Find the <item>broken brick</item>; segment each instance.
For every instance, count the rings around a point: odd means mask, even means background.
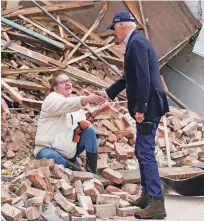
[[[96,217],[103,219],[107,218],[111,218],[116,215],[116,206],[112,204],[106,204],[102,205],[94,205],[95,213]]]
[[[60,216],[63,221],[69,221],[70,219],[69,214],[65,212],[60,215],[62,216]],[[56,221],[57,221],[57,220],[56,219]]]
[[[42,210],[40,206],[38,207],[28,207],[26,211],[26,219],[29,220],[34,220],[39,218],[40,216],[41,210]]]
[[[114,144],[115,146],[116,159],[119,161],[122,160],[122,161],[126,161],[127,159],[127,153],[125,147],[124,148],[123,144],[117,142]]]
[[[104,169],[108,167],[108,154],[106,153],[102,153],[104,154],[99,154],[99,155],[97,163],[97,168],[99,171]]]
[[[102,125],[112,132],[117,132],[118,130],[111,121],[107,120],[102,120]]]
[[[119,184],[123,183],[124,179],[124,177],[119,172],[112,170],[114,169],[107,168],[103,170],[102,175],[104,177],[118,184]]]
[[[8,149],[14,152],[15,153],[19,151],[19,145],[12,144],[10,145],[9,145]]]
[[[101,181],[95,178],[94,177],[93,181],[95,188],[101,193],[105,192],[104,191],[104,186],[101,182]]]
[[[79,179],[79,180],[83,181],[91,179],[95,178],[94,177],[93,173],[88,172],[74,171],[73,171],[70,178],[70,182],[73,182]]]
[[[72,216],[71,219],[71,221],[96,221],[96,216],[92,215],[84,215],[80,217],[78,217]]]
[[[111,133],[109,133],[109,135],[107,139],[110,143],[112,143],[117,142],[117,138],[115,134]]]
[[[117,215],[121,217],[134,216],[134,214],[136,210],[138,207],[132,206],[133,207],[118,208],[117,209]]]
[[[10,221],[18,220],[22,220],[22,215],[21,210],[17,209],[17,208],[12,206],[7,203],[5,204],[1,207],[1,212],[3,216],[4,216],[6,220],[12,220]]]
[[[125,191],[126,192],[131,195],[135,195],[138,194],[138,193],[140,189],[138,185],[136,184],[128,183],[126,183],[122,185],[121,190]]]
[[[66,196],[66,198],[75,202],[77,198],[76,192],[75,188],[73,188],[71,193]]]
[[[62,219],[57,215],[54,213],[52,212],[54,211],[45,210],[45,211],[41,213],[41,216],[45,219],[43,220],[49,221],[53,220],[54,221],[63,221],[63,219]]]
[[[75,189],[77,194],[78,193],[84,193],[83,190],[83,185],[81,181],[82,180],[76,180],[74,183]]]
[[[3,188],[1,188],[1,204],[9,203],[10,205],[11,201],[11,198],[7,190]]]
[[[120,198],[119,208],[122,208],[131,206],[129,202],[125,200],[121,199]]]
[[[53,186],[54,190],[55,193],[58,189],[62,188],[61,187],[61,182],[58,180],[50,178],[50,181]]]
[[[92,215],[94,214],[94,209],[92,201],[90,197],[91,196],[79,196],[78,201],[79,201],[79,205],[83,208],[86,209],[89,214]]]
[[[28,187],[26,191],[24,192],[27,194],[28,198],[37,197],[43,197],[44,198],[46,194],[46,192],[42,190],[31,187]]]
[[[8,150],[7,154],[6,152],[6,157],[9,159],[11,159],[15,157],[15,153],[11,150]]]
[[[94,195],[95,193],[95,188],[94,183],[92,178],[91,180],[87,180],[83,182],[84,195],[85,194],[87,196]]]
[[[55,165],[54,160],[52,159],[42,159],[38,160],[34,160],[29,164],[27,169],[29,170],[33,170],[38,168],[43,167],[49,166],[50,169],[53,169]]]
[[[188,136],[189,134],[195,130],[196,130],[197,126],[197,122],[193,122],[195,121],[191,122],[182,129],[184,135]]]
[[[64,180],[62,179],[60,180],[61,184],[61,191],[64,196],[66,196],[72,193],[73,189],[73,187]]]
[[[26,181],[24,181],[15,192],[16,195],[20,196],[21,195],[31,186],[31,181],[30,183]]]
[[[28,206],[32,206],[30,207],[35,206],[42,206],[43,204],[43,197],[34,197],[30,199],[28,199],[27,203],[28,201]]]
[[[120,197],[118,196],[107,194],[99,194],[97,195],[96,204],[112,204],[116,206],[117,209],[119,207]]]
[[[112,150],[112,148],[108,146],[98,146],[98,153],[110,153]]]
[[[26,174],[26,178],[30,180],[32,182],[32,186],[39,189],[43,190],[47,190],[47,185],[44,179],[43,180],[44,175],[42,173],[42,175],[38,172],[36,171],[38,170],[29,170],[31,171],[27,171]]]

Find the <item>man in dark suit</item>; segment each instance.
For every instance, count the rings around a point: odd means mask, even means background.
[[[133,203],[136,206],[141,207],[135,213],[135,218],[162,218],[166,217],[161,181],[155,156],[155,137],[157,128],[162,115],[169,111],[167,99],[160,79],[160,73],[157,55],[153,47],[144,35],[136,30],[136,21],[132,15],[127,11],[122,10],[116,13],[113,19],[112,24],[108,26],[108,29],[114,30],[115,34],[119,41],[123,41],[126,45],[126,49],[124,67],[124,76],[104,91],[97,92],[97,94],[109,98],[113,100],[120,92],[126,88],[128,103],[128,109],[130,114],[136,121],[137,130],[135,152],[137,158],[139,163],[141,176],[141,183],[143,190],[141,197]]]

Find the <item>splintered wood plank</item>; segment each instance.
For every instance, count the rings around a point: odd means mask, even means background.
[[[51,11],[54,12],[62,10],[74,9],[83,8],[91,7],[95,4],[92,2],[68,2],[64,3],[54,4],[50,5],[42,6],[43,9],[47,11]],[[38,7],[34,7],[32,8],[28,8],[19,10],[9,14],[6,16],[4,17],[14,17],[20,15],[34,15],[43,13]]]
[[[64,33],[63,29],[59,24],[58,26],[61,38],[64,38]],[[56,17],[58,22],[62,23],[61,22],[60,17],[57,15]]]
[[[31,24],[36,27],[45,32],[51,36],[59,40],[60,41],[61,41],[69,46],[74,48],[76,46],[66,40],[57,35],[56,33],[52,32],[49,30],[45,28],[33,21],[21,15],[18,15],[18,17],[19,17],[25,21]]]
[[[32,73],[47,72],[54,72],[59,70],[62,68],[54,67],[39,67],[41,68],[36,68],[20,69],[1,69],[2,73],[4,76],[11,75],[25,74]]]
[[[79,57],[73,59],[69,61],[68,60],[68,64],[70,64],[75,63],[75,62],[83,59],[92,55],[91,51],[90,53],[87,53]],[[113,43],[106,45],[101,48],[99,48],[93,51],[96,53],[104,50],[108,48],[109,48],[115,44],[116,43]]]
[[[184,167],[172,167],[170,168],[159,168],[160,177],[168,177],[174,179],[178,179],[189,178],[203,173],[203,170],[198,168]],[[136,170],[116,170],[123,175],[124,179],[124,183],[137,183],[141,182],[140,178],[140,174],[139,169],[134,169]],[[109,180],[108,180],[100,175],[98,175],[98,179],[105,185],[109,185],[114,183],[113,182]]]
[[[4,10],[1,11],[1,14],[2,16],[7,15],[11,13],[15,12],[23,7],[24,6],[19,5],[19,6],[12,8]]]
[[[139,24],[143,27],[144,24],[143,23],[140,11],[138,10],[136,6],[136,2],[135,1],[125,0],[124,1],[125,3],[128,8],[132,14],[136,19]]]
[[[65,15],[66,19],[67,19],[74,25],[78,28],[85,33],[88,32],[88,29],[83,25],[77,21],[74,20],[66,16]],[[112,48],[109,48],[107,49],[117,57],[121,59],[125,59],[123,58],[125,57],[116,50]],[[91,34],[90,32],[90,36],[96,41],[100,42],[104,42],[102,38],[101,38],[96,34],[92,32]]]
[[[46,88],[36,83],[28,81],[21,80],[17,80],[5,78],[1,78],[4,82],[8,83],[10,86],[15,87],[27,89],[34,90],[46,91]]]
[[[12,50],[27,56],[28,57],[32,58],[46,64],[53,64],[57,66],[64,67],[64,65],[60,62],[58,61],[43,55],[34,51],[28,49],[24,47],[18,45],[12,42],[9,46],[6,47]],[[4,46],[7,44],[7,41],[3,40],[1,40],[1,45]]]
[[[23,97],[19,94],[11,87],[5,82],[2,80],[1,81],[1,85],[3,89],[7,91],[7,92],[11,97],[12,99],[21,104],[22,104]]]
[[[81,80],[85,82],[90,83],[97,86],[101,88],[105,88],[109,86],[109,84],[105,81],[91,74],[90,74],[87,72],[80,70],[77,68],[73,67],[69,65],[63,70],[63,71],[67,73],[67,75],[71,77],[72,78]]]

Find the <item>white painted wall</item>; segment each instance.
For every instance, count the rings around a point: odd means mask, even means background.
[[[195,17],[203,24],[204,22],[204,1],[202,0],[198,0],[190,1],[186,0],[185,2]]]

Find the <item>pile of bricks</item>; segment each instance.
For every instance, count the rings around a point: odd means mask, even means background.
[[[120,189],[110,185],[105,188],[103,184],[91,173],[87,172],[72,171],[60,165],[54,164],[54,160],[41,159],[43,160],[34,160],[27,166],[25,172],[11,182],[7,190],[4,188],[1,189],[1,200],[2,204],[1,213],[2,213],[1,220],[46,220],[65,221],[69,220],[78,221],[93,221],[97,218],[111,218],[114,216],[126,217],[127,216],[133,216],[136,207],[130,206],[128,199],[129,195],[134,195],[139,194],[140,190],[137,184],[123,184]],[[117,172],[109,168],[103,171],[104,176],[108,177],[118,183],[122,183],[123,179]]]

